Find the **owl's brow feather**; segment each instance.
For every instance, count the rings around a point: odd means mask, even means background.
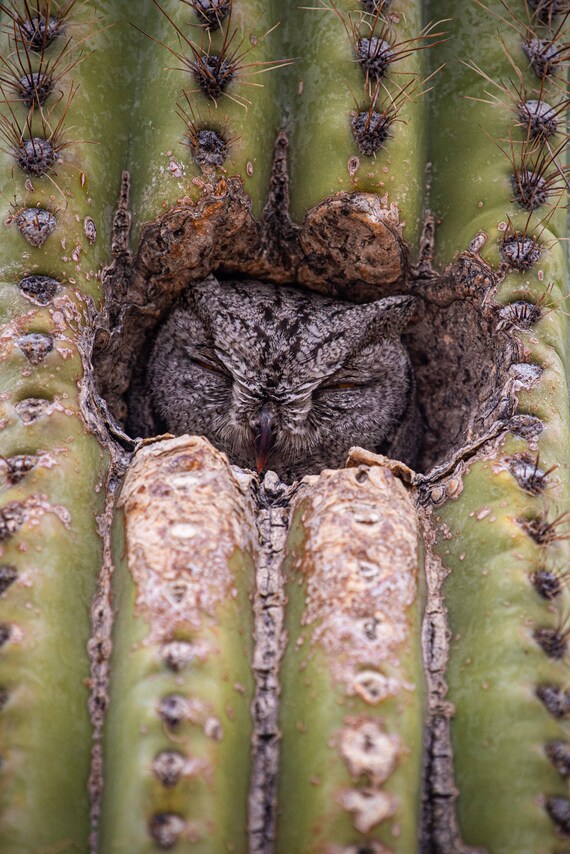
[[[370,342],[359,342],[347,349],[345,353],[340,356],[334,366],[330,366],[328,370],[323,372],[320,378],[316,383],[318,385],[322,380],[327,379],[334,375],[338,371],[345,367],[347,361],[354,356],[366,346],[370,346]],[[321,348],[317,345],[308,357],[299,361],[295,360],[295,367],[304,367],[311,363],[315,363],[315,358]],[[379,346],[383,342],[377,342]]]
[[[296,342],[297,346],[288,340],[288,350],[291,355],[295,350],[295,367],[305,367],[308,363],[317,361],[317,357],[324,345],[334,342],[337,346],[342,335],[344,351],[338,358],[337,364],[342,364],[349,358],[365,348],[375,344],[379,345],[390,336],[386,335],[379,339],[376,335],[362,334],[356,334],[354,330],[349,327],[342,330],[336,329],[324,336],[317,326],[316,342],[304,359],[297,359],[298,354],[306,347],[306,341],[300,340]],[[330,318],[325,318],[324,322],[330,322]]]

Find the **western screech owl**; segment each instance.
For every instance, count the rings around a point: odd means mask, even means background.
[[[412,367],[399,335],[413,312],[413,296],[391,296],[366,305],[354,305],[255,281],[218,281],[212,275],[189,288],[158,331],[149,362],[147,374],[153,408],[171,433],[203,434],[236,464],[261,471],[266,465],[287,482],[328,467],[342,467],[350,446],[359,445],[413,463],[419,437],[419,420]]]

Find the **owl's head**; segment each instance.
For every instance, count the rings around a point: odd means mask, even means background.
[[[399,336],[413,312],[413,296],[393,296],[365,305],[355,305],[254,281],[219,282],[212,276],[190,288],[165,321],[157,335],[149,364],[148,377],[154,409],[170,432],[204,435],[236,464],[261,471],[266,465],[288,481],[327,467],[342,467],[349,447],[358,445],[412,461],[418,421],[411,364]]]

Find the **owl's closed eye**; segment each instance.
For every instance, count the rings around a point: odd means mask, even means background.
[[[413,311],[413,296],[396,296],[359,306],[254,281],[220,282],[212,276],[190,288],[165,321],[157,335],[148,367],[148,386],[154,411],[170,432],[204,435],[236,464],[261,471],[268,466],[286,481],[326,468],[343,466],[348,449],[355,444],[413,463],[419,437],[419,421],[412,368],[400,336]]]

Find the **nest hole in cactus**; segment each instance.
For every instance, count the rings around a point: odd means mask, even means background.
[[[212,273],[220,280],[229,279],[245,282],[251,279],[332,297],[354,305],[372,302],[393,295],[414,295],[415,311],[401,338],[412,363],[423,427],[414,467],[425,473],[481,443],[499,423],[518,418],[516,394],[508,368],[518,360],[513,321],[491,300],[499,281],[494,272],[476,252],[466,251],[444,271],[418,269],[397,223],[366,194],[336,194],[309,211],[300,226],[268,205],[263,221],[255,221],[240,182],[226,179],[195,202],[179,205],[143,228],[137,252],[120,257],[107,268],[104,278],[108,295],[106,314],[100,317],[95,335],[94,362],[96,389],[121,429],[133,436],[150,437],[166,430],[146,401],[147,367],[157,333],[183,293]],[[524,243],[523,250],[533,253],[534,247]],[[541,315],[529,317],[529,325]],[[521,252],[519,239],[515,254]]]

